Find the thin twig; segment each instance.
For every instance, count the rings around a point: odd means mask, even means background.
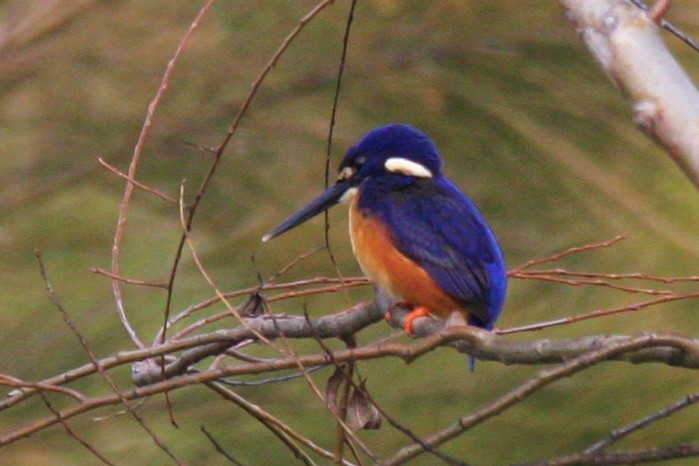
[[[240,314],[237,308],[231,305],[217,286],[204,266],[194,245],[189,234],[187,234],[187,221],[185,217],[184,204],[182,201],[184,192],[184,185],[181,185],[180,194],[180,219],[182,227],[185,232],[183,236],[185,240],[194,261],[199,271],[206,281],[209,286],[213,289],[219,299],[226,307],[229,313],[235,317],[241,325],[251,331],[254,338],[261,342],[267,343],[272,348],[276,348],[274,344],[263,335],[256,331],[255,329],[248,326],[246,321]],[[163,364],[163,371],[165,366]],[[163,331],[163,337],[165,336]]]
[[[527,277],[537,275],[557,275],[578,277],[591,278],[598,278],[608,280],[639,280],[659,282],[664,283],[691,282],[695,282],[699,281],[699,276],[697,275],[672,277],[651,275],[642,273],[602,273],[578,271],[574,271],[560,268],[555,269],[537,270],[530,270],[523,272],[512,272],[510,277],[520,278],[520,274]]]
[[[272,275],[264,281],[263,288],[267,284],[274,282],[278,278],[284,275],[295,266],[302,261],[310,257],[323,249],[323,247],[321,246],[313,249],[305,253],[299,255],[293,259],[286,265]]]
[[[569,248],[563,251],[543,258],[533,259],[518,267],[512,270],[507,274],[514,274],[528,268],[545,263],[557,261],[567,256],[575,253],[605,248],[609,247],[626,238],[622,236],[617,236],[609,240],[597,243],[591,243],[584,245]]]
[[[32,389],[38,392],[43,391],[50,391],[63,394],[72,397],[78,402],[82,402],[86,399],[85,395],[73,389],[67,387],[63,387],[51,384],[26,382],[10,375],[0,374],[0,385],[13,387],[18,389],[16,393],[20,393],[24,389]],[[10,397],[15,395],[11,392]]]
[[[584,450],[585,454],[597,453],[606,449],[607,447],[633,433],[647,427],[658,420],[669,417],[679,411],[699,402],[699,391],[685,397],[670,405],[665,407],[657,412],[652,414],[611,432],[609,436],[595,443]]]
[[[668,290],[660,290],[622,286],[607,282],[602,279],[587,280],[583,279],[570,279],[562,278],[556,274],[543,274],[536,271],[532,272],[525,271],[511,274],[511,278],[527,279],[559,283],[571,286],[596,286],[609,288],[629,293],[635,293],[653,295],[675,295],[675,292]]]
[[[665,295],[655,299],[634,303],[613,308],[607,308],[599,309],[589,312],[561,318],[552,320],[503,329],[496,329],[495,332],[502,335],[528,331],[534,331],[555,326],[569,324],[584,320],[626,312],[634,312],[644,309],[648,307],[675,301],[693,299],[699,298],[699,292],[694,293]]]
[[[345,25],[345,29],[342,43],[342,47],[339,65],[335,82],[335,89],[328,130],[326,149],[326,154],[324,172],[324,185],[327,190],[330,182],[330,166],[332,151],[332,145],[340,94],[346,61],[350,34],[356,6],[356,0],[352,0]],[[329,232],[330,228],[328,211],[324,211],[324,238],[325,246],[334,261],[331,253]]]
[[[212,443],[217,451],[222,455],[231,463],[237,466],[245,466],[241,462],[236,459],[228,452],[223,448],[213,436],[204,426],[200,426],[200,429],[211,443]]]
[[[154,188],[148,186],[131,178],[126,174],[120,171],[116,168],[109,164],[101,158],[98,158],[98,162],[104,167],[113,173],[120,177],[124,179],[135,186],[149,193],[154,195],[159,198],[168,202],[176,204],[177,200],[174,198],[161,192]]]
[[[153,282],[136,279],[129,278],[117,275],[103,269],[94,267],[89,270],[94,273],[107,276],[113,279],[121,281],[127,284],[150,287],[164,288],[167,289],[167,284],[159,282]]]
[[[267,302],[271,302],[305,295],[338,292],[345,288],[370,285],[369,279],[362,277],[347,277],[342,279],[325,277],[314,278],[279,284],[269,283],[259,286],[246,288],[230,292],[222,292],[221,294],[226,300],[242,296],[248,296],[253,293],[270,290],[287,289],[297,290],[304,287],[319,284],[334,284],[329,286],[276,295],[266,298]],[[222,301],[217,295],[202,302],[192,305],[175,316],[171,318],[167,328],[199,311]],[[178,339],[189,333],[189,327],[173,335],[171,339]],[[190,325],[198,327],[207,322],[198,322]],[[155,343],[161,340],[161,334],[157,333]],[[216,319],[212,316],[201,320],[203,321]],[[222,318],[228,315],[227,311],[218,318]]]
[[[56,411],[43,393],[40,393],[40,397],[48,409],[53,413],[68,435],[76,441],[104,464],[111,466],[116,466],[111,462],[86,441],[76,434],[64,419],[62,419],[60,413]]]

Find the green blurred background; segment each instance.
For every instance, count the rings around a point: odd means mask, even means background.
[[[368,0],[359,2],[353,27],[333,149],[334,162],[368,128],[390,121],[408,121],[429,133],[442,149],[448,174],[479,204],[501,239],[510,267],[573,246],[623,235],[629,239],[609,249],[570,257],[558,265],[577,270],[678,275],[698,274],[699,195],[664,153],[634,127],[627,104],[589,56],[555,1],[412,1]],[[98,156],[126,171],[144,116],[170,57],[203,1],[89,1],[8,0],[0,3],[0,185],[0,320],[2,331],[0,372],[35,381],[89,361],[44,291],[34,252],[41,251],[54,287],[96,353],[101,357],[132,346],[117,321],[109,280],[91,273],[90,267],[107,267],[124,183],[97,164]],[[256,285],[256,270],[268,277],[299,254],[323,243],[320,219],[263,246],[258,238],[322,188],[326,138],[348,2],[338,1],[310,23],[269,76],[226,153],[197,217],[193,237],[205,264],[224,291]],[[137,179],[176,196],[183,178],[188,196],[195,192],[212,157],[186,143],[217,146],[259,72],[281,42],[316,1],[219,1],[206,17],[177,68],[153,126]],[[697,373],[655,365],[608,363],[548,387],[523,403],[444,446],[443,451],[475,465],[499,465],[576,452],[607,433],[697,390]],[[402,424],[419,434],[429,433],[488,402],[542,369],[481,362],[471,375],[463,356],[443,348],[408,366],[394,359],[359,366],[375,399]],[[193,465],[227,464],[198,429],[202,424],[244,464],[292,464],[290,452],[255,421],[208,390],[194,387],[171,394],[180,429],[169,425],[162,396],[142,405],[140,412],[179,457]],[[124,275],[160,282],[168,276],[180,231],[177,208],[138,191],[132,203],[122,261]],[[607,290],[513,281],[500,327],[519,325],[647,299]],[[95,421],[118,410],[112,407],[71,421],[74,430],[119,465],[172,464],[129,415]],[[696,304],[683,302],[513,337],[523,339],[608,333],[632,334],[652,330],[699,334]],[[332,448],[335,425],[303,380],[238,391],[327,448]],[[0,450],[0,465],[100,464],[58,426]],[[628,448],[697,441],[699,410],[695,407],[635,435],[619,445]],[[162,320],[164,292],[125,286],[125,305],[141,337],[150,342]],[[320,315],[372,297],[369,288],[276,304],[272,310]],[[173,309],[179,310],[214,294],[186,254],[176,284]],[[359,274],[347,242],[345,212],[340,207],[331,213],[333,250],[344,275]],[[699,35],[699,7],[693,0],[676,0],[668,17],[689,34]],[[385,456],[409,440],[386,425],[380,431],[359,433],[366,443]],[[40,400],[0,414],[1,431],[49,414]],[[326,254],[319,253],[295,267],[286,277],[296,279],[336,274]],[[667,41],[693,76],[699,72],[699,55],[666,33]],[[359,336],[363,343],[394,332],[380,323]],[[92,394],[110,392],[101,380],[75,385]],[[122,388],[131,385],[128,367],[113,373]],[[442,464],[425,454],[411,464]],[[60,396],[50,398],[57,408],[71,403]],[[321,386],[329,372],[313,376]],[[690,283],[674,290],[696,290]],[[696,459],[671,464],[696,465]]]

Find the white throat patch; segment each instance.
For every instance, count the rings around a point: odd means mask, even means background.
[[[351,187],[340,197],[338,202],[343,203],[347,203],[351,201],[355,196],[357,194],[358,188],[354,187]]]
[[[384,166],[390,172],[423,178],[429,178],[433,177],[432,172],[423,165],[407,159],[398,157],[393,157],[388,159],[387,159]]]

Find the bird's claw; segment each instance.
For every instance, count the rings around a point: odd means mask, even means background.
[[[405,332],[409,335],[414,335],[414,321],[419,318],[429,316],[429,310],[425,307],[419,306],[412,309],[408,314],[405,319],[404,324],[404,328]]]

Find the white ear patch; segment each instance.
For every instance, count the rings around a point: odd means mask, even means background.
[[[398,157],[393,157],[388,159],[387,159],[384,166],[390,172],[423,178],[430,178],[433,176],[432,172],[423,165],[407,159]]]

